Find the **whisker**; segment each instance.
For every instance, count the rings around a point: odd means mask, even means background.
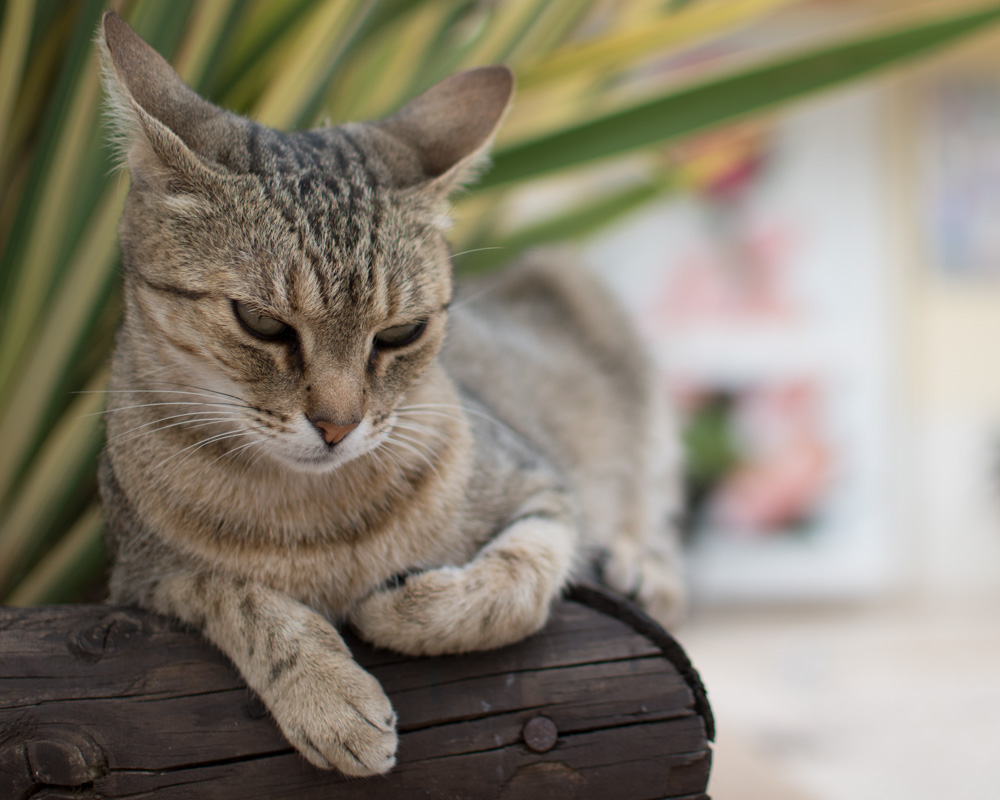
[[[164,480],[175,473],[181,466],[199,450],[213,443],[223,441],[227,439],[251,435],[249,431],[235,431],[211,436],[192,445],[190,445],[160,461],[152,470],[157,471],[163,467],[170,461],[185,453],[189,453],[183,459],[172,467],[170,471],[162,476]]]
[[[178,386],[210,393],[211,394],[230,398],[245,403],[245,399],[241,397],[205,387],[198,386],[189,384],[169,381],[155,381],[152,383],[157,383],[169,386]]]
[[[163,406],[185,406],[202,407],[209,406],[213,407],[238,408],[243,407],[228,403],[217,403],[170,401],[172,402],[140,404],[135,405],[118,407],[82,415],[81,418],[109,414],[121,411],[143,408],[147,408]]]
[[[500,276],[484,279],[477,283],[478,288],[466,296],[461,297],[452,303],[451,309],[459,309],[487,295],[503,285],[504,279],[502,273]]]
[[[411,404],[397,407],[396,411],[421,410],[429,409],[440,410],[450,410],[463,412],[474,410],[465,405],[450,403],[424,403],[420,404]]]
[[[464,410],[462,406],[450,404],[413,404],[396,408],[397,412],[421,411],[430,409],[435,411],[444,410],[451,410],[459,412]]]
[[[515,435],[520,435],[507,424],[495,416],[473,407],[463,405],[447,404],[416,404],[411,406],[403,406],[396,409],[397,413],[406,412],[420,413],[429,415],[436,411],[442,416],[454,417],[458,415],[445,414],[444,409],[454,409],[490,422],[502,428]]]
[[[265,455],[269,455],[275,449],[266,442],[260,442],[261,446],[259,451],[247,467],[248,469],[253,468],[260,462]]]
[[[439,453],[428,443],[403,433],[393,430],[389,436],[401,442],[407,442],[414,448],[427,460],[428,464],[434,466],[435,457]]]
[[[413,252],[417,252],[429,238],[436,233],[440,234],[441,230],[437,225],[430,224],[426,226],[426,231],[422,237],[409,249]],[[457,199],[450,204],[448,209],[443,216],[447,219],[450,219],[452,213],[458,201]]]
[[[80,390],[75,394],[134,394],[181,395],[199,397],[203,397],[215,400],[217,395],[228,397],[239,400],[242,399],[222,393],[210,392],[197,392],[174,390],[130,389],[123,390]],[[238,404],[231,403],[227,405],[251,408],[255,408],[243,401]]]
[[[455,422],[454,418],[436,414],[427,414],[417,418],[409,416],[397,415],[396,421],[392,427],[401,427],[405,429],[406,424],[411,426],[409,430],[420,431],[440,437],[452,438],[452,433],[448,428],[447,423],[442,424],[442,420],[446,420],[449,422]],[[423,421],[424,419],[428,419],[430,423]]]
[[[199,476],[217,462],[223,458],[232,457],[246,449],[259,443],[255,440],[251,440],[251,441],[226,452],[214,459],[192,476],[192,479]]]
[[[158,464],[156,468],[163,466],[169,461],[184,453],[193,449],[196,450],[214,442],[223,440],[237,436],[249,435],[249,432],[243,431],[229,431],[223,433],[215,434],[180,450],[165,459]]]
[[[117,441],[128,434],[155,424],[179,417],[196,417],[196,419],[188,419],[155,428],[133,435],[123,441],[128,441],[171,428],[184,425],[188,425],[193,428],[200,427],[204,425],[229,421],[238,422],[238,418],[234,417],[228,412],[191,412],[164,418],[135,427],[107,439],[108,444]],[[212,418],[200,416],[204,414],[216,415]]]
[[[425,409],[401,410],[397,409],[396,413],[397,417],[401,417],[407,419],[418,416],[425,416],[446,419],[454,421],[462,419],[462,414],[451,413],[435,409]]]
[[[463,255],[484,251],[497,250],[503,250],[508,248],[501,246],[487,246],[454,253],[449,256],[449,259],[453,259]]]
[[[424,461],[434,472],[439,479],[443,479],[436,466],[427,455],[412,444],[408,443],[401,434],[389,435],[384,444],[399,446],[411,451]]]
[[[371,452],[380,458],[384,455],[391,460],[394,465],[403,473],[407,473],[407,466],[400,456],[385,446],[386,442],[384,441]]]
[[[121,432],[118,436],[124,435],[132,431],[174,419],[179,419],[185,417],[191,417],[204,414],[229,416],[233,412],[225,411],[189,411],[155,419],[133,427],[125,431]]]
[[[391,429],[395,431],[398,429],[410,431],[416,433],[421,433],[431,435],[438,439],[451,439],[447,432],[439,430],[423,424],[410,420],[403,422],[397,420]]]

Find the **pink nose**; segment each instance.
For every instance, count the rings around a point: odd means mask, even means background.
[[[322,420],[315,420],[314,423],[322,432],[323,437],[328,444],[335,444],[341,441],[353,430],[358,426],[358,422],[347,425],[338,425]]]

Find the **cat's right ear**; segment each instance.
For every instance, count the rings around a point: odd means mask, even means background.
[[[130,168],[133,184],[149,190],[170,194],[192,190],[208,181],[214,171],[211,161],[218,148],[219,131],[225,129],[228,114],[202,98],[189,88],[164,59],[137,34],[112,10],[103,15],[97,38],[102,57],[103,80],[109,99],[110,113],[121,148],[122,159]]]
[[[489,66],[472,69],[450,76],[409,102],[392,116],[371,124],[391,137],[406,152],[406,156],[394,158],[393,150],[384,148],[387,161],[402,186],[418,186],[437,195],[445,195],[458,186],[473,179],[487,162],[486,153],[510,105],[514,84],[513,73],[506,66]]]

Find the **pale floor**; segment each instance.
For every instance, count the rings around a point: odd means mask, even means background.
[[[718,730],[710,792],[714,800],[989,800],[1000,798],[1000,599],[932,604],[915,600],[844,609],[699,610],[677,634],[708,687]]]

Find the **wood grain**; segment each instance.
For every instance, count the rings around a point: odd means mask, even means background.
[[[710,766],[711,711],[696,672],[676,642],[627,602],[599,589],[578,588],[558,605],[546,630],[525,641],[500,651],[431,659],[411,659],[348,639],[357,659],[383,683],[397,711],[401,736],[398,765],[389,776],[360,780],[315,770],[284,741],[263,706],[224,657],[194,633],[146,612],[98,605],[0,609],[0,799],[163,797],[167,798],[471,798],[612,798],[616,800],[705,799]]]

